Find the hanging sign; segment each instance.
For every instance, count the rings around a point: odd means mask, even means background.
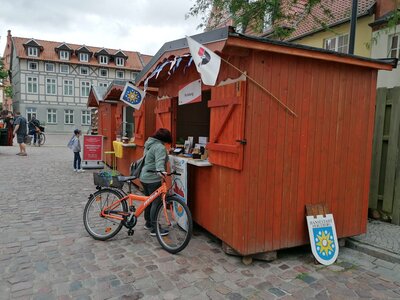
[[[179,157],[170,155],[169,160],[171,169],[182,175],[173,175],[172,180],[173,184],[172,189],[175,195],[179,196],[187,204],[187,197],[188,193],[187,186],[187,160]],[[186,216],[182,211],[178,210],[182,208],[178,207],[174,207],[177,217],[178,223],[183,229],[187,230]]]
[[[185,85],[180,85],[179,88],[179,92],[178,97],[179,95],[178,101],[179,105],[182,105],[192,103],[201,102],[201,79],[194,81]]]
[[[137,110],[139,110],[145,96],[145,92],[140,89],[131,83],[127,82],[122,93],[120,97],[120,100]]]
[[[326,214],[326,216],[321,215],[313,216],[307,216],[307,222],[312,252],[314,256],[318,262],[324,265],[329,265],[335,262],[338,256],[339,252],[339,248],[333,216],[332,214]]]

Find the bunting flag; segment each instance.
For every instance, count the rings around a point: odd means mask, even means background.
[[[134,108],[134,109],[139,110],[145,96],[145,92],[141,90],[129,82],[127,82],[121,95],[120,100]]]
[[[220,67],[221,62],[221,58],[215,53],[191,38],[187,36],[186,37],[190,51],[198,72],[200,73],[203,83],[207,85],[214,86],[216,83]]]

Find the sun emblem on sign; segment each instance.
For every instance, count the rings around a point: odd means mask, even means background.
[[[326,231],[319,231],[317,237],[315,238],[317,251],[319,251],[322,256],[330,256],[334,250],[334,247],[333,236],[325,230]]]
[[[136,91],[129,91],[128,95],[127,95],[130,101],[134,103],[138,102],[138,101],[140,98],[140,94]]]

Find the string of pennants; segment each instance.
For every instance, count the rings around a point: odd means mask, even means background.
[[[190,57],[183,70],[184,74],[185,73],[187,68],[190,67],[193,61],[191,54],[185,54],[181,56],[175,56],[173,59],[169,60],[170,59],[165,59],[163,63],[159,64],[150,75],[145,79],[144,84],[144,91],[148,90],[147,89],[149,80],[153,78],[157,79],[162,70],[169,65],[168,76],[167,81],[171,76],[180,67],[181,63],[184,58]]]

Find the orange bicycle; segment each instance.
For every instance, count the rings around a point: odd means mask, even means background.
[[[131,181],[137,178],[133,176],[118,176],[118,182],[129,182],[129,192],[127,193],[121,189],[109,187],[103,188],[98,186],[98,191],[90,195],[84,210],[83,217],[84,225],[87,231],[94,239],[103,241],[112,238],[121,230],[122,226],[128,227],[128,235],[133,235],[134,231],[133,229],[137,223],[137,218],[143,213],[144,209],[160,196],[162,200],[156,211],[155,230],[157,239],[161,246],[167,251],[174,254],[183,250],[188,244],[192,236],[193,224],[191,213],[188,207],[183,199],[176,195],[170,195],[166,182],[166,176],[177,175],[181,175],[175,172],[164,174],[159,171],[153,171],[160,174],[162,179],[162,185],[149,196],[142,196],[131,193]],[[143,202],[136,208],[133,201],[138,201]]]

